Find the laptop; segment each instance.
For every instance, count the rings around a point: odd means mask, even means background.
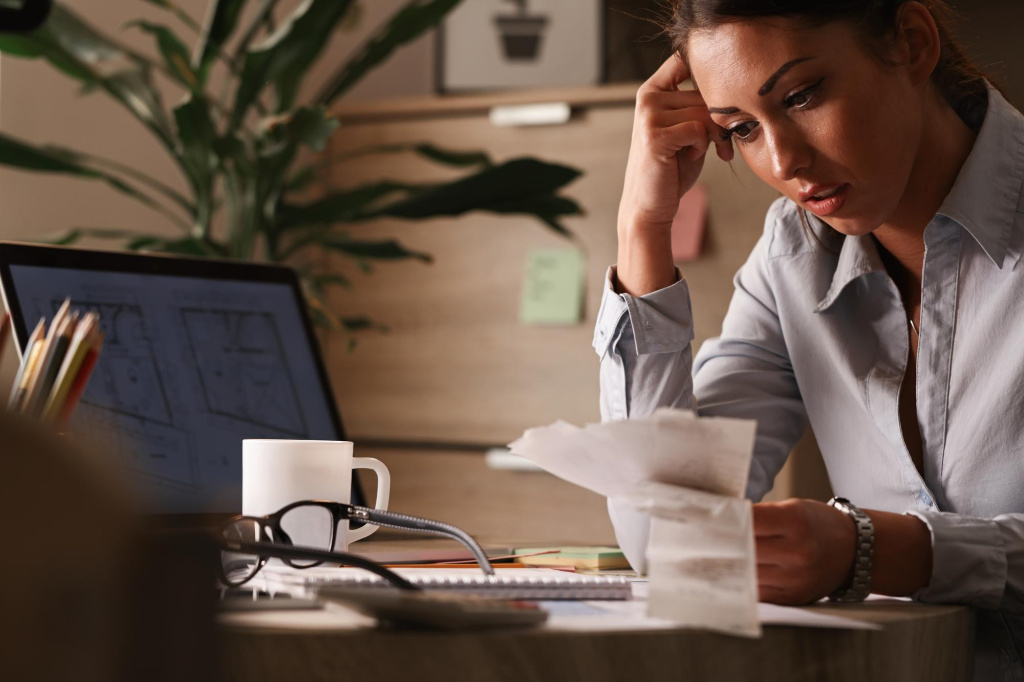
[[[242,511],[242,439],[250,438],[345,440],[344,430],[296,273],[287,267],[229,261],[132,254],[0,242],[0,292],[11,316],[19,353],[23,353],[29,334],[41,318],[50,321],[67,296],[76,310],[97,310],[106,336],[102,353],[70,426],[71,432],[99,446],[155,521],[182,527],[209,526]],[[365,504],[358,481],[353,480],[352,503]]]

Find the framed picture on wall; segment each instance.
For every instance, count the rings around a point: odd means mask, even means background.
[[[603,77],[604,0],[464,0],[446,18],[438,33],[438,90],[447,93],[522,88],[536,88],[598,84]]]

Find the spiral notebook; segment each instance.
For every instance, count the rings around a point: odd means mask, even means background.
[[[503,599],[556,600],[624,600],[632,598],[631,581],[621,576],[582,575],[549,569],[531,568],[517,568],[499,569],[494,576],[488,576],[475,569],[395,568],[395,571],[413,583],[427,590],[453,591],[462,594]],[[368,587],[389,585],[382,578],[358,568],[317,567],[308,569],[296,569],[281,565],[268,565],[252,580],[262,589],[269,592],[283,591],[298,596],[311,596],[321,586]]]

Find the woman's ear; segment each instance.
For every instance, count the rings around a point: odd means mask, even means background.
[[[898,11],[895,37],[898,51],[914,85],[921,85],[929,80],[939,61],[941,50],[941,41],[937,25],[929,10],[921,3],[913,0],[904,4]]]

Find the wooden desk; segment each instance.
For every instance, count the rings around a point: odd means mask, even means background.
[[[358,629],[325,632],[300,632],[292,630],[222,628],[223,680],[257,682],[273,680],[371,682],[455,680],[516,682],[627,681],[729,680],[862,682],[915,681],[939,682],[968,680],[972,669],[973,617],[966,607],[926,605],[903,602],[870,602],[857,605],[815,605],[811,609],[882,624],[883,631],[835,630],[766,626],[762,640],[750,640],[697,631],[608,632],[573,632],[536,630],[454,633]]]

